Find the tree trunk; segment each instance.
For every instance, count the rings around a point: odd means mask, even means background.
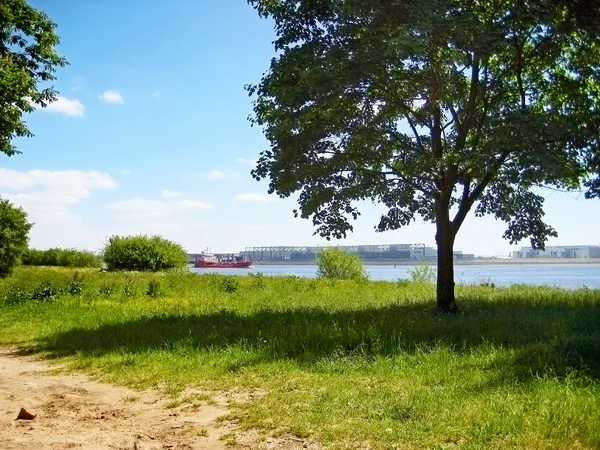
[[[443,211],[444,207],[438,208],[436,224],[437,230],[436,236],[437,248],[437,311],[452,314],[458,313],[458,308],[455,301],[454,265],[453,250],[455,233],[453,232],[452,225],[448,216],[450,211]]]

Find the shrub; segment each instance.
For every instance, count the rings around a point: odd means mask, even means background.
[[[145,235],[127,237],[111,236],[104,250],[104,261],[108,270],[113,271],[117,270],[140,271],[150,271],[154,272],[185,267],[188,263],[188,256],[182,247],[176,243],[157,236],[149,237]]]
[[[8,200],[0,199],[0,279],[10,275],[16,266],[20,263],[22,255],[26,251],[28,243],[28,234],[33,224],[27,223],[27,214],[22,208],[13,206]]]
[[[426,283],[433,284],[436,280],[436,271],[428,262],[422,262],[417,265],[411,270],[409,270],[410,277],[413,282],[422,283]]]
[[[367,278],[363,264],[358,255],[345,252],[337,248],[328,248],[321,251],[317,256],[317,276],[321,278],[334,279],[344,279],[363,280]]]
[[[69,249],[52,248],[47,250],[28,249],[24,254],[22,259],[23,265],[40,266],[57,266],[75,268],[97,268],[101,266],[101,258],[97,255],[90,251],[85,250]]]

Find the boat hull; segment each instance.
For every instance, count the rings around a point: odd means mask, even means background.
[[[252,261],[222,262],[213,262],[199,261],[195,261],[194,266],[196,268],[252,268]]]

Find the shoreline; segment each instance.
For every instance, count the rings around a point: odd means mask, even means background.
[[[454,266],[467,265],[542,265],[572,264],[576,265],[581,264],[600,264],[600,258],[593,258],[589,259],[579,258],[517,258],[477,258],[466,260],[454,260]],[[361,260],[365,266],[413,266],[418,265],[423,262],[429,263],[431,265],[436,265],[436,260]],[[254,266],[263,266],[284,265],[293,266],[316,265],[316,260],[297,261],[283,260],[256,260],[252,262]]]

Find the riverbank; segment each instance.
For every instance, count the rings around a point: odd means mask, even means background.
[[[475,258],[473,259],[458,259],[454,260],[454,264],[458,266],[463,265],[492,265],[496,264],[517,265],[544,264],[600,264],[600,258],[583,259],[575,258],[504,258]],[[364,259],[363,264],[371,266],[413,266],[423,262],[429,263],[433,265],[436,264],[436,260],[408,260]],[[275,265],[315,265],[317,261],[311,260],[257,260],[253,261],[254,266]]]

